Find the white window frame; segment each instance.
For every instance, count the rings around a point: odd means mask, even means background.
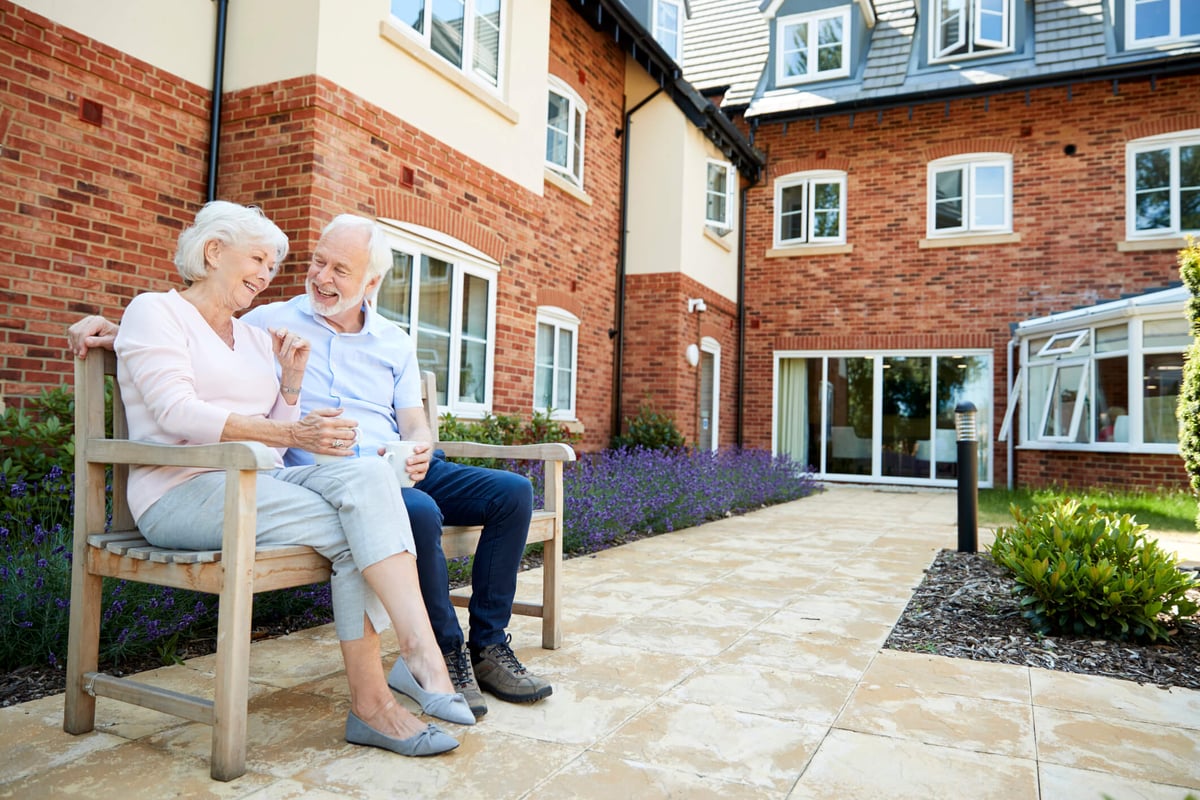
[[[552,420],[576,421],[576,403],[579,371],[578,354],[578,338],[580,319],[569,311],[555,306],[541,306],[537,309],[535,333],[535,363],[533,409],[538,412],[550,414]],[[551,372],[551,386],[550,397],[558,398],[559,380],[562,369],[558,363],[557,343],[559,334],[564,331],[571,333],[570,402],[567,408],[539,406],[536,391],[537,382],[536,373],[539,368],[549,365]],[[547,325],[553,329],[552,346],[554,351],[548,364],[544,362],[543,355],[538,348],[537,330],[543,325]]]
[[[497,32],[497,73],[494,80],[491,76],[475,67],[475,53],[477,46],[475,21],[480,16],[476,11],[476,0],[457,0],[463,7],[464,30],[462,40],[462,65],[455,64],[433,48],[431,12],[435,0],[416,0],[423,3],[422,18],[422,31],[418,31],[407,22],[391,13],[389,4],[389,15],[395,26],[421,43],[423,47],[481,85],[496,93],[500,92],[505,80],[506,45],[508,22],[509,0],[496,0],[499,4],[499,28]]]
[[[1012,155],[1002,153],[976,153],[943,158],[929,162],[927,170],[927,236],[931,238],[966,235],[1012,233],[1013,183]],[[976,192],[977,176],[979,169],[1001,167],[1004,172],[1004,217],[1002,222],[997,224],[985,224],[975,220],[979,197]],[[937,175],[952,171],[961,171],[963,175],[962,225],[952,228],[936,228],[937,216]]]
[[[652,34],[654,39],[678,65],[683,66],[683,34],[685,10],[681,0],[654,0],[652,10]],[[676,15],[677,27],[675,31],[670,31],[662,26],[660,13],[665,6],[674,7]],[[663,43],[662,37],[665,32],[669,32],[674,35],[675,43],[675,52]]]
[[[429,256],[451,264],[451,299],[448,359],[445,376],[438,374],[438,388],[446,393],[447,402],[438,404],[439,413],[448,412],[460,417],[478,419],[491,412],[495,369],[496,305],[498,286],[499,265],[481,252],[450,236],[415,225],[406,224],[396,228],[385,226],[391,250],[409,255],[412,260],[413,270],[408,313],[409,327],[407,331],[416,347],[420,339],[412,327],[418,325],[421,299],[420,270],[422,256]],[[467,275],[485,280],[488,289],[486,337],[485,349],[487,365],[484,378],[484,398],[481,403],[462,400],[459,383],[461,372],[463,297],[464,280]]]
[[[776,22],[775,78],[777,87],[849,76],[852,51],[852,34],[850,5],[818,12],[780,17]],[[819,71],[820,30],[821,22],[838,19],[842,24],[841,55],[841,66],[837,69]],[[806,56],[806,72],[802,74],[788,75],[785,44],[789,40],[788,29],[801,24],[808,24],[805,46]]]
[[[724,235],[733,229],[734,219],[734,201],[737,176],[731,163],[714,159],[706,159],[704,212],[706,225],[716,230],[720,235]],[[724,217],[719,219],[709,217],[708,209],[708,200],[709,196],[723,196]],[[712,172],[714,167],[724,171],[725,177],[725,189],[723,193],[713,189]]]
[[[1024,449],[1053,450],[1079,450],[1104,452],[1178,453],[1178,443],[1146,442],[1144,433],[1145,412],[1142,382],[1146,355],[1179,354],[1182,362],[1187,346],[1170,345],[1146,346],[1144,335],[1145,323],[1157,320],[1179,320],[1179,313],[1164,313],[1160,309],[1150,313],[1129,312],[1122,308],[1088,320],[1084,333],[1088,342],[1095,340],[1095,330],[1110,328],[1116,323],[1127,324],[1127,345],[1123,350],[1098,352],[1092,344],[1083,355],[1047,353],[1052,341],[1075,340],[1080,330],[1078,322],[1055,332],[1041,327],[1018,332],[1020,367],[1010,391],[1008,405],[999,440],[1007,441],[1014,412],[1019,404],[1022,412],[1017,434],[1018,445]],[[1128,416],[1128,439],[1099,441],[1093,419],[1098,415],[1092,398],[1096,391],[1097,362],[1116,358],[1126,359],[1128,380],[1125,412]],[[1049,436],[1044,434],[1047,415],[1051,409],[1061,371],[1069,367],[1083,365],[1072,418],[1065,435]],[[1034,367],[1051,368],[1052,374],[1045,387],[1046,396],[1032,396],[1029,377]],[[1048,335],[1052,338],[1035,353],[1031,351],[1030,343]],[[1078,441],[1081,430],[1087,433],[1084,441]]]
[[[1159,46],[1194,40],[1200,37],[1200,33],[1185,35],[1181,34],[1184,3],[1194,2],[1194,0],[1124,0],[1125,10],[1125,50],[1132,50]],[[1136,13],[1138,5],[1149,2],[1165,2],[1169,10],[1169,29],[1166,35],[1158,36],[1138,37],[1136,27]],[[1199,13],[1195,9],[1191,13]]]
[[[587,105],[574,90],[571,86],[552,74],[548,79],[548,93],[557,95],[567,101],[568,111],[568,126],[566,131],[551,129],[548,117],[546,132],[548,146],[552,131],[564,134],[567,139],[566,164],[558,164],[547,156],[545,166],[582,189],[584,184]],[[574,169],[577,162],[578,168]]]
[[[1187,233],[1200,233],[1200,228],[1182,228],[1182,210],[1181,191],[1200,191],[1200,187],[1181,187],[1180,160],[1180,147],[1200,147],[1200,128],[1129,141],[1126,146],[1126,239],[1138,240],[1179,237]],[[1137,184],[1137,158],[1139,154],[1167,150],[1169,161],[1169,186],[1163,187],[1169,192],[1170,221],[1167,227],[1138,229],[1137,202],[1139,191]]]
[[[929,63],[937,63],[996,55],[1013,51],[1015,16],[1015,0],[951,0],[951,13],[957,13],[962,19],[957,29],[957,34],[952,42],[943,42],[941,34],[950,16],[943,16],[942,0],[929,0]],[[1002,17],[1002,35],[998,38],[989,38],[981,32],[980,20],[989,15]],[[997,3],[1001,6],[998,11],[984,6]]]
[[[774,246],[778,248],[811,245],[844,244],[846,239],[847,172],[826,170],[793,173],[777,178],[774,187]],[[816,186],[835,183],[839,186],[838,231],[834,236],[813,236]],[[784,239],[783,200],[784,190],[798,186],[804,187],[804,205],[799,213],[802,217],[802,235],[797,238]]]

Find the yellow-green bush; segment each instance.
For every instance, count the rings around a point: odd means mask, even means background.
[[[1027,513],[1013,506],[1014,526],[998,528],[991,556],[1014,577],[1023,615],[1039,633],[1070,633],[1121,640],[1164,640],[1170,637],[1173,619],[1196,614],[1198,607],[1185,594],[1196,585],[1192,577],[1178,569],[1177,559],[1145,535],[1146,526],[1137,524],[1132,516],[1101,512],[1094,506],[1085,507],[1076,500],[1068,499],[1036,507]]]

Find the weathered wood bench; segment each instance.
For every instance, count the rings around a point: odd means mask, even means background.
[[[75,735],[93,730],[95,722],[95,698],[101,695],[213,726],[210,775],[216,780],[232,780],[245,772],[247,711],[252,600],[254,593],[326,581],[330,574],[330,563],[307,546],[255,549],[257,471],[274,467],[274,452],[260,443],[239,442],[192,446],[172,446],[129,441],[119,387],[113,382],[113,436],[105,433],[105,377],[115,375],[116,359],[111,351],[94,350],[75,366],[75,505],[73,559],[64,720],[64,730]],[[105,576],[220,595],[214,693],[212,700],[98,672],[102,582]],[[128,465],[196,466],[226,471],[225,515],[222,548],[216,551],[173,550],[151,546],[135,529],[126,500]],[[544,543],[542,602],[515,602],[514,613],[542,618],[542,647],[552,650],[560,645],[560,569],[562,556],[562,462],[574,460],[574,451],[564,443],[508,447],[455,442],[438,443],[448,456],[543,460],[545,472],[543,507],[535,512],[527,541]],[[473,554],[479,538],[479,528],[449,526],[443,530],[443,548],[448,559]],[[433,373],[423,374],[425,409],[435,436],[438,429],[436,390]],[[111,487],[106,490],[106,468],[113,466]],[[106,508],[112,506],[112,524],[106,531]],[[469,598],[456,595],[451,600],[465,606]]]

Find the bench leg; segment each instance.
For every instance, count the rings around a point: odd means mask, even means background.
[[[72,563],[72,583],[66,675],[64,718],[64,731],[71,734],[81,734],[94,730],[96,703],[95,697],[85,692],[83,686],[84,673],[97,671],[102,592],[102,578],[87,572],[86,555],[77,554]]]
[[[542,609],[542,645],[544,649],[559,649],[562,641],[560,611],[561,591],[562,537],[560,528],[553,539],[543,542],[543,586]]]

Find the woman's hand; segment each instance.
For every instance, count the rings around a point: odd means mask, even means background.
[[[320,408],[313,411],[292,426],[293,442],[290,446],[297,447],[313,453],[327,455],[346,456],[355,454],[353,448],[357,439],[357,431],[358,423],[354,420],[341,417],[344,409]]]
[[[68,328],[67,334],[69,349],[79,358],[84,358],[90,348],[98,348],[112,350],[118,326],[105,318],[93,315],[82,318]]]
[[[285,328],[271,329],[267,329],[272,337],[273,352],[281,369],[280,381],[281,393],[290,405],[298,401],[302,381],[311,347],[307,340]]]

